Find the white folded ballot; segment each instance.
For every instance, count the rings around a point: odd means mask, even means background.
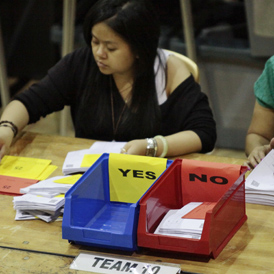
[[[253,170],[247,177],[245,183],[246,202],[251,203],[274,206],[274,150],[271,150],[257,166]]]
[[[62,171],[64,175],[75,173],[85,172],[103,153],[120,153],[126,142],[119,142],[111,141],[113,142],[101,141],[97,141],[88,149],[81,150],[68,152],[68,153],[63,164]]]
[[[206,212],[214,207],[216,203],[191,202],[184,206],[180,209],[175,209],[169,210],[153,234],[160,234],[170,236],[189,238],[196,239],[200,239],[203,229],[205,218]]]
[[[89,167],[90,166],[83,166],[82,163],[85,156],[91,154],[90,150],[88,149],[83,149],[85,150],[72,151],[68,152],[64,162],[63,164],[62,171],[64,175],[75,173],[85,172]]]
[[[20,188],[20,193],[26,194],[27,193],[39,195],[46,197],[53,197],[58,195],[59,194],[63,194],[67,192],[72,186],[81,176],[82,175],[74,175],[72,176],[57,176],[43,180],[37,183],[24,188]]]

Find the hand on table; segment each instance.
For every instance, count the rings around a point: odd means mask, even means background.
[[[121,151],[121,153],[125,154],[140,155],[145,155],[147,143],[146,139],[137,139],[139,140],[134,140],[127,142]]]
[[[273,137],[268,145],[259,146],[253,149],[253,150],[248,157],[248,162],[247,160],[246,165],[252,169],[254,169],[261,161],[270,151],[270,150],[274,148],[274,139]]]

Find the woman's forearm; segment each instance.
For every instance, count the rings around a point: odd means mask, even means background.
[[[14,124],[15,124],[19,131],[23,129],[28,123],[29,119],[29,115],[27,110],[26,108],[20,101],[14,100],[9,103],[3,112],[2,116],[1,117],[1,121],[8,121],[13,123]]]
[[[247,134],[246,139],[245,152],[248,157],[250,154],[255,148],[270,144],[269,143],[270,141],[270,140],[258,134],[253,133]]]
[[[167,136],[165,136],[168,146],[167,157],[171,157],[181,155],[187,154],[189,153],[200,152],[202,148],[202,144],[200,139],[198,135],[195,132],[191,131],[183,131],[178,133]],[[157,139],[157,143],[159,144],[157,155],[158,156],[162,153],[163,147],[162,141]]]

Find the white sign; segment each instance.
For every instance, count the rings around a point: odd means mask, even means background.
[[[70,267],[72,269],[93,272],[93,273],[110,274],[130,273],[135,274],[173,274],[180,273],[181,269],[177,266],[169,266],[156,264],[152,264],[144,262],[129,260],[122,259],[113,257],[108,257],[99,255],[80,253],[73,262]]]

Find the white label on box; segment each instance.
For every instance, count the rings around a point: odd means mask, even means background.
[[[177,266],[171,266],[155,264],[151,264],[149,263],[131,260],[127,260],[113,257],[109,257],[97,255],[81,253],[76,258],[73,262],[70,267],[72,269],[93,272],[93,273],[110,274],[130,273],[135,274],[173,274],[180,273],[181,269]]]

